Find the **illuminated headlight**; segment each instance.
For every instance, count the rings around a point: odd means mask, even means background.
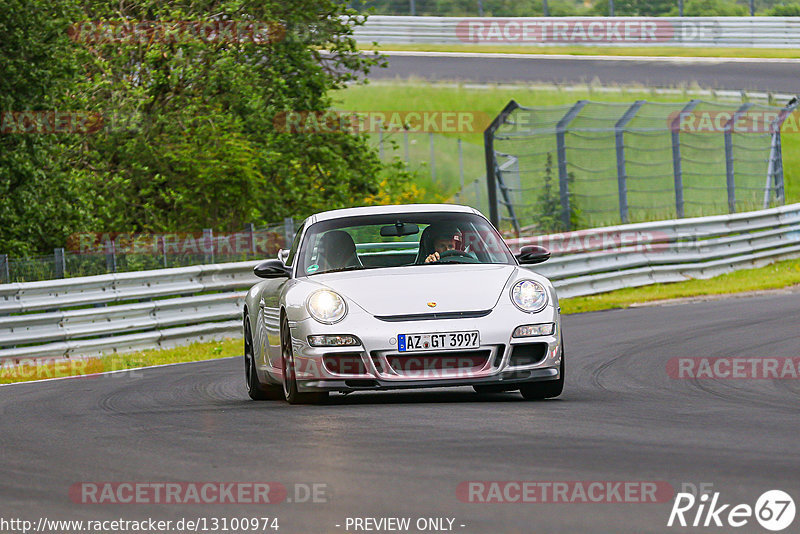
[[[518,282],[512,287],[511,294],[511,300],[520,310],[531,313],[541,311],[547,305],[548,299],[547,292],[541,284],[531,280],[523,280]]]
[[[513,338],[528,337],[553,335],[555,328],[555,323],[543,323],[545,324],[526,325],[517,327],[514,331],[512,335]]]
[[[307,302],[307,308],[311,316],[319,322],[326,324],[333,324],[342,320],[347,313],[347,307],[343,298],[335,292],[324,289],[315,292],[310,296]]]
[[[308,338],[309,345],[315,347],[325,347],[348,346],[358,346],[361,344],[359,339],[352,335],[309,335]]]

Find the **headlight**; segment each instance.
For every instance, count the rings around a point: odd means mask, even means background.
[[[322,289],[311,294],[307,301],[307,308],[311,316],[319,322],[326,324],[333,324],[342,320],[347,313],[347,308],[344,300],[341,296],[334,292],[326,289]]]
[[[511,300],[520,310],[531,313],[541,311],[547,305],[548,299],[547,292],[543,286],[537,282],[530,280],[523,280],[518,282],[512,287],[511,294]]]

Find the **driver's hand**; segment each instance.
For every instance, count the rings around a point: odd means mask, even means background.
[[[439,261],[440,257],[439,252],[437,251],[430,255],[425,259],[425,263],[429,263]]]

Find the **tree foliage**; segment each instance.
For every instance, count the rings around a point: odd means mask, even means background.
[[[164,1],[146,0],[54,0],[15,0],[9,15],[0,22],[1,46],[26,51],[3,54],[2,110],[56,108],[93,111],[105,118],[100,132],[63,135],[0,136],[4,149],[0,157],[0,224],[0,252],[22,253],[62,245],[67,234],[81,230],[139,232],[196,231],[205,227],[231,231],[240,230],[245,222],[263,223],[322,210],[409,196],[410,176],[397,165],[384,166],[363,137],[346,132],[292,134],[279,128],[279,115],[290,111],[323,112],[331,106],[330,91],[362,77],[381,60],[359,54],[352,36],[353,27],[364,20],[335,0],[308,0],[248,2],[237,0]],[[147,33],[128,24],[143,20],[167,31]],[[195,27],[227,28],[226,33],[186,31]],[[246,30],[255,26],[272,30],[256,38]]]

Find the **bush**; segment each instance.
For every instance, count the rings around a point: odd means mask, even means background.
[[[796,3],[791,3],[787,4],[780,4],[773,7],[766,12],[766,16],[792,17],[796,17],[800,16],[800,4]]]

